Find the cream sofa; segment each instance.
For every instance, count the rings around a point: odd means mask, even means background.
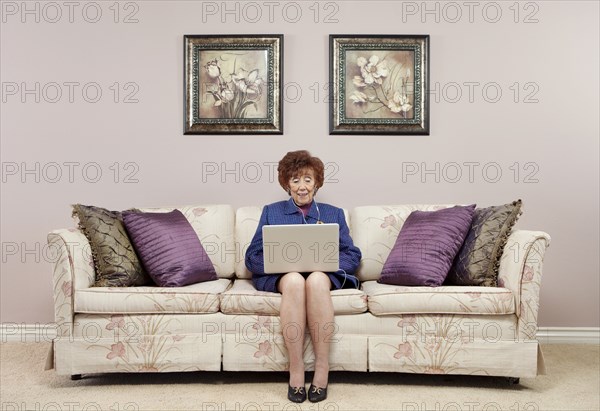
[[[278,314],[280,294],[256,291],[244,263],[244,253],[257,227],[262,207],[243,207],[235,210],[229,205],[178,206],[197,232],[218,274],[219,280],[175,288],[164,288],[148,286],[123,288],[91,287],[95,275],[88,241],[78,229],[63,229],[50,232],[47,242],[59,252],[53,276],[57,337],[53,342],[47,365],[59,374],[80,378],[81,374],[120,372],[154,372],[240,370],[267,371],[286,370],[287,361]],[[348,289],[331,291],[336,322],[325,327],[333,333],[330,356],[331,370],[369,371],[506,376],[517,382],[519,377],[532,377],[544,372],[543,358],[536,337],[542,262],[550,237],[545,232],[517,230],[510,235],[500,262],[499,287],[406,287],[380,284],[376,281],[404,220],[413,210],[435,210],[452,205],[359,206],[346,215],[354,242],[361,249],[363,257],[357,275],[363,284],[360,290]],[[314,360],[310,338],[305,335],[305,356],[306,370],[311,370]],[[171,211],[172,207],[152,211]]]

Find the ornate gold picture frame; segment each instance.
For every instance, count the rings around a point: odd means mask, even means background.
[[[283,35],[184,35],[184,81],[185,109],[184,134],[283,134],[282,80],[283,48]]]
[[[429,135],[429,35],[330,35],[330,134],[418,134]]]

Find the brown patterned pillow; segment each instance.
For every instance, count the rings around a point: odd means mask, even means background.
[[[120,212],[106,210],[98,207],[75,204],[73,208],[73,215],[79,218],[79,227],[90,243],[96,274],[94,286],[115,287],[150,284],[152,281],[144,269],[136,254],[127,234]]]
[[[504,247],[514,225],[521,213],[522,202],[520,199],[508,204],[480,209],[476,209],[470,229],[464,242],[455,259],[444,284],[449,285],[467,285],[496,287],[497,283],[499,263]]]

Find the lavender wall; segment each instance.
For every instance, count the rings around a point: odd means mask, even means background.
[[[553,239],[546,258],[541,300],[540,326],[599,326],[599,83],[599,3],[586,1],[487,2],[404,2],[398,1],[262,2],[238,3],[173,1],[95,2],[3,2],[0,45],[2,94],[1,122],[2,202],[1,322],[47,323],[53,321],[50,254],[45,245],[46,234],[53,229],[72,225],[69,205],[77,202],[119,209],[135,206],[216,203],[259,205],[286,197],[269,172],[286,151],[307,148],[328,163],[326,186],[319,193],[320,200],[349,208],[361,205],[415,203],[472,203],[487,206],[523,198],[525,212],[516,227],[548,231]],[[431,136],[329,136],[326,85],[328,77],[328,37],[332,33],[422,33],[431,35]],[[284,136],[183,136],[183,34],[283,33],[285,37],[284,79],[286,87]]]

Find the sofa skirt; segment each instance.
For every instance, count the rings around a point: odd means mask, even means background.
[[[288,369],[288,358],[279,317],[259,315],[229,315],[216,313],[212,314],[106,315],[77,314],[70,329],[62,329],[62,334],[54,342],[45,368],[55,368],[57,373],[63,375],[120,372],[242,371],[284,371]],[[323,325],[319,330],[320,338],[327,338],[330,343],[330,370],[335,371],[367,371],[531,377],[545,373],[543,357],[537,340],[518,340],[516,315],[486,316],[460,315],[407,315],[375,316],[369,313],[335,316],[333,324]],[[308,330],[302,335],[297,327],[291,327],[288,331],[304,341],[304,359],[307,371],[314,368],[314,354]]]

